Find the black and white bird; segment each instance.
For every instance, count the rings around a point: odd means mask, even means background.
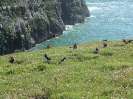
[[[109,40],[104,40],[102,41],[107,42]]]
[[[77,45],[76,42],[73,46],[73,49],[77,49]]]
[[[94,50],[94,54],[98,54],[100,50],[101,49],[97,48]]]
[[[108,44],[104,42],[103,44],[103,48],[109,47],[108,46]]]
[[[128,41],[124,39],[122,41],[126,44],[128,44]]]
[[[66,57],[64,57],[64,58],[60,60],[59,64],[63,63],[66,59]]]
[[[133,41],[133,40],[128,40],[128,43],[132,43]]]
[[[50,56],[49,58],[47,54],[45,54],[44,57],[49,65],[50,62],[51,60]]]
[[[15,61],[15,59],[12,55],[9,59],[9,63],[13,64]]]

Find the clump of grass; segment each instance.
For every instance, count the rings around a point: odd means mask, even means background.
[[[44,95],[37,95],[30,98],[33,99],[48,99],[50,98]]]
[[[111,52],[104,52],[102,53],[101,54],[101,55],[106,56],[113,56],[113,53]]]
[[[103,65],[102,68],[101,66],[99,70],[104,71],[111,71],[116,70],[116,68],[110,65],[106,66],[108,65]]]
[[[33,71],[40,71],[38,72],[45,71],[46,70],[46,66],[44,64],[40,64],[42,65],[37,65],[39,66],[35,67]]]
[[[52,93],[50,89],[48,88],[42,88],[43,93],[41,94],[36,94],[29,97],[31,99],[50,99]]]
[[[114,90],[109,90],[111,89],[107,90],[104,90],[101,94],[101,96],[109,96],[113,94],[114,92]]]
[[[24,60],[18,60],[14,63],[18,64],[22,64],[26,61]]]
[[[11,69],[12,70],[7,70],[5,73],[5,75],[11,75],[15,74],[15,71]]]

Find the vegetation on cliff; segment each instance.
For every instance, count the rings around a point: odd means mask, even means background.
[[[46,49],[40,51],[32,52],[26,52],[16,53],[8,55],[2,56],[0,58],[0,98],[3,99],[60,99],[115,99],[132,99],[133,97],[133,60],[132,62],[133,56],[133,43],[127,44],[122,43],[124,42],[108,42],[108,48],[102,48],[102,43],[89,44],[79,45],[78,48],[74,50],[68,47],[61,47]],[[8,61],[9,56],[14,56],[16,61],[14,64],[10,64]],[[52,59],[50,63],[45,62],[44,58],[44,54],[46,54]],[[96,47],[101,48],[98,54],[94,54],[93,52]],[[64,56],[67,59],[61,64],[57,64]]]
[[[0,54],[9,53],[19,49],[28,49],[35,45],[37,43],[39,43],[53,37],[55,37],[55,35],[61,35],[64,29],[65,29],[65,25],[73,24],[81,22],[83,22],[85,18],[89,16],[89,12],[86,5],[85,4],[84,0],[0,0]]]

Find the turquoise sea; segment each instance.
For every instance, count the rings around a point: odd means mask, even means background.
[[[49,44],[53,46],[58,46],[71,45],[75,43],[81,44],[82,43],[100,41],[105,39],[112,40],[131,39],[133,39],[133,0],[86,0],[86,2],[90,11],[91,15],[88,19],[87,17],[85,23],[79,24],[77,24],[73,26],[66,26],[67,29],[60,37],[51,39],[52,40],[48,40],[40,44],[37,44],[37,46],[33,48],[33,50],[42,49],[46,47]]]

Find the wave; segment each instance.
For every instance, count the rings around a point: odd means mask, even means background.
[[[66,31],[71,30],[73,29],[73,25],[67,25],[65,26],[66,30]]]
[[[118,1],[120,2],[116,1],[106,1],[102,2],[87,2],[87,4],[88,6],[93,5],[97,6],[98,4],[98,6],[107,5],[111,5],[115,4],[116,5],[125,4],[125,6],[128,2],[128,4],[131,3],[129,4],[133,3],[133,2],[125,1]]]
[[[102,8],[94,7],[88,7],[89,11],[91,12],[96,10],[100,10]]]
[[[106,2],[100,3],[102,2],[94,3],[95,2],[91,3],[89,2],[85,4],[90,5],[104,5],[105,3]]]
[[[96,18],[96,16],[92,15],[91,14],[90,18]]]

